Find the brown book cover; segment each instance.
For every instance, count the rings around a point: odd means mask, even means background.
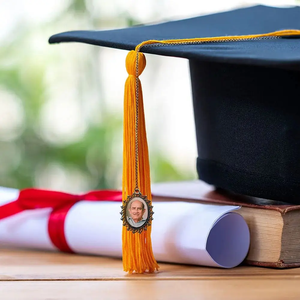
[[[300,205],[292,205],[288,203],[236,194],[231,193],[220,189],[216,189],[212,186],[198,180],[196,181],[177,182],[167,183],[162,183],[154,184],[152,188],[153,201],[172,201],[176,200],[181,201],[198,202],[210,204],[235,205],[249,208],[269,210],[278,212],[282,218],[288,213],[294,211],[299,211],[299,220],[300,218]],[[300,267],[300,262],[293,262],[286,263],[282,260],[272,261],[258,261],[252,260],[247,257],[245,262],[248,264],[265,267],[281,268]],[[250,231],[251,233],[251,225],[249,223]],[[254,209],[251,214],[255,213]],[[300,244],[300,238],[299,240],[299,246]]]

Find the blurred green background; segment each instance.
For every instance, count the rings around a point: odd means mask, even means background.
[[[137,24],[141,22],[122,7],[109,7],[102,13],[97,6],[96,1],[57,1],[54,7],[36,3],[23,2],[23,13],[18,2],[9,4],[1,2],[2,14],[5,7],[9,13],[15,9],[22,11],[11,22],[6,30],[2,30],[0,53],[0,186],[21,188],[34,187],[51,188],[76,192],[84,190],[121,187],[122,157],[122,93],[115,102],[120,102],[118,110],[105,104],[117,95],[104,95],[101,79],[104,75],[97,66],[102,51],[95,47],[72,45],[51,46],[47,44],[48,37],[57,32],[76,29],[115,28]],[[173,164],[164,151],[158,151],[153,144],[151,154],[152,177],[154,181],[187,179],[195,176],[193,170],[186,170]],[[27,5],[36,11],[35,15]],[[153,9],[152,16],[157,15]]]
[[[119,188],[121,184],[122,164],[122,90],[126,77],[124,62],[126,53],[122,51],[102,49],[90,46],[76,44],[48,45],[47,40],[53,34],[63,31],[81,29],[102,29],[123,27],[187,15],[195,15],[196,11],[192,4],[180,8],[183,4],[166,1],[111,1],[73,0],[44,2],[44,1],[0,1],[0,44],[0,186],[20,188],[33,187],[48,188],[76,192],[93,189],[110,188]],[[187,100],[190,110],[184,115],[173,115],[183,130],[180,137],[179,130],[170,128],[166,125],[168,118],[172,118],[172,99],[169,103],[158,98],[157,102],[145,98],[147,129],[151,128],[149,135],[149,143],[151,167],[151,175],[153,182],[183,180],[196,178],[195,162],[196,158],[191,99]],[[158,58],[150,58],[151,66],[143,84],[152,87],[144,90],[152,97],[165,97],[160,91],[158,81],[167,86],[157,73],[163,64]],[[248,5],[245,1],[227,1],[227,3],[219,2],[198,5],[199,14]],[[186,132],[191,132],[188,136],[189,142],[185,141]],[[183,93],[187,98],[191,97],[189,91]],[[176,60],[171,60],[166,63],[172,65]],[[168,139],[172,135],[174,143]],[[189,124],[185,129],[182,124]]]

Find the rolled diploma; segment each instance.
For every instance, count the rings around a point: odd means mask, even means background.
[[[209,205],[199,203],[177,202],[154,202],[154,220],[152,224],[152,242],[154,254],[158,261],[230,268],[239,264],[243,261],[247,254],[250,242],[249,230],[245,221],[240,215],[233,212],[238,206]],[[65,223],[65,236],[70,247],[77,253],[121,257],[122,253],[122,224],[120,220],[121,202],[113,202],[103,201],[99,202],[83,201],[75,204],[68,213]],[[43,249],[48,250],[56,250],[48,235],[48,219],[52,209],[36,209],[25,211],[0,221],[0,244],[10,245],[15,247]],[[18,198],[18,190],[4,188],[0,188],[0,206]]]

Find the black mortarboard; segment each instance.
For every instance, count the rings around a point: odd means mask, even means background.
[[[224,37],[219,40],[214,39],[195,42],[179,43],[170,41],[165,45],[154,43],[142,47],[141,52],[185,58],[189,59],[192,85],[198,150],[197,169],[199,178],[218,187],[237,193],[296,203],[300,204],[300,111],[297,103],[300,97],[300,30],[300,7],[282,8],[255,6],[227,12],[152,25],[105,31],[75,31],[58,34],[50,37],[50,43],[71,42],[81,42],[101,46],[131,50],[144,41],[155,40],[188,39],[213,37]],[[266,33],[292,29],[296,31],[285,31],[279,35],[275,33],[265,36]],[[250,35],[245,40],[243,35]],[[233,38],[226,39],[226,35]]]
[[[188,58],[190,62],[198,149],[197,170],[201,179],[218,187],[238,193],[291,202],[300,203],[300,110],[297,103],[300,99],[300,42],[299,35],[287,38],[239,41],[190,45],[156,46],[151,45],[143,48],[141,52]],[[58,34],[50,37],[50,43],[69,42],[81,42],[96,45],[131,50],[145,40],[159,40],[256,34],[260,34],[285,29],[300,29],[300,7],[279,8],[260,6],[253,7],[205,16],[153,25],[106,31],[75,31]]]

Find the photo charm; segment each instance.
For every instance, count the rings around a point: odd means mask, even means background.
[[[150,200],[147,199],[147,196],[143,196],[139,191],[128,197],[125,201],[124,199],[121,208],[122,209],[121,214],[122,215],[121,219],[123,222],[123,226],[126,226],[129,231],[141,233],[145,230],[147,230],[147,226],[151,226],[151,222],[153,219],[153,207],[151,204]]]

